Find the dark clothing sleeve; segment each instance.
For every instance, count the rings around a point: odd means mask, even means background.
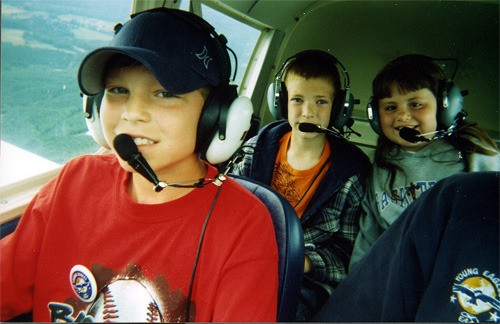
[[[313,265],[314,270],[312,274],[312,279],[329,284],[329,293],[345,278],[353,245],[358,229],[359,218],[361,210],[360,206],[364,191],[363,183],[360,176],[356,175],[349,178],[335,194],[335,199],[332,199],[327,203],[311,217],[307,221],[307,226],[303,226],[304,234],[304,242],[315,248],[306,248],[306,254],[310,259]]]
[[[459,321],[498,321],[500,317],[499,240],[499,172],[476,172],[458,174],[442,180],[425,193],[402,214],[379,239],[367,255],[358,263],[341,283],[316,317],[315,321],[368,321],[372,322],[389,321],[440,321],[444,322]]]

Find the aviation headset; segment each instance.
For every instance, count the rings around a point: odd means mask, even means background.
[[[242,143],[250,127],[251,116],[253,109],[250,99],[242,96],[238,97],[236,85],[230,85],[231,77],[231,64],[228,51],[235,53],[226,46],[227,40],[224,35],[216,33],[215,28],[199,16],[186,11],[163,8],[156,8],[143,12],[159,11],[173,15],[185,21],[194,28],[209,35],[210,39],[215,43],[217,51],[216,56],[221,82],[218,86],[211,87],[209,95],[206,100],[198,123],[196,145],[195,151],[204,155],[211,164],[221,163],[229,159]],[[109,148],[109,144],[105,140],[99,116],[100,108],[104,93],[104,91],[94,96],[83,95],[83,108],[88,129],[95,141],[105,148]],[[115,36],[120,30],[122,25],[118,24],[115,28]],[[132,19],[144,12],[131,15]]]
[[[267,95],[268,107],[273,117],[277,119],[287,118],[287,107],[288,95],[285,83],[283,78],[290,64],[299,58],[309,55],[316,55],[322,57],[336,67],[337,71],[340,69],[343,76],[343,88],[337,89],[332,107],[332,112],[330,117],[329,128],[333,127],[342,132],[343,128],[350,123],[351,116],[355,101],[350,89],[350,84],[348,72],[342,63],[332,55],[326,52],[319,50],[307,50],[298,53],[286,60],[276,74],[274,82],[269,85]]]
[[[459,87],[455,85],[452,80],[458,67],[458,62],[454,59],[438,59],[416,54],[409,54],[394,59],[389,65],[397,60],[418,60],[436,65],[435,61],[454,61],[456,65],[454,75],[448,80],[443,80],[440,82],[436,96],[437,104],[437,114],[438,130],[453,130],[457,124],[459,120],[464,119],[467,114],[463,109],[463,97],[468,91],[461,91]],[[373,130],[379,135],[383,134],[380,123],[380,119],[378,109],[378,100],[380,99],[373,96],[369,98],[366,110],[369,122]]]

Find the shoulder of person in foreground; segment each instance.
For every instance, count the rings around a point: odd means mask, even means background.
[[[499,172],[476,172],[456,174],[440,181],[407,209],[386,231],[367,254],[339,286],[317,316],[315,321],[458,321],[469,320],[477,321],[498,320],[500,302],[498,297],[500,290],[498,242],[499,238]]]

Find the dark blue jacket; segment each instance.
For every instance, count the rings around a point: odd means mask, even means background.
[[[406,321],[473,322],[500,321],[499,198],[499,172],[474,172],[456,174],[440,181],[406,209],[401,215],[376,242],[368,253],[352,270],[337,288],[315,319],[319,321],[364,322]]]
[[[301,219],[306,247],[306,253],[310,258],[314,268],[314,272],[310,279],[321,285],[329,295],[345,276],[353,246],[355,238],[359,230],[360,205],[364,192],[364,180],[370,169],[370,163],[368,157],[357,147],[343,138],[327,135],[331,149],[330,166],[318,188],[314,194]],[[233,168],[232,173],[239,174],[271,186],[272,178],[275,162],[279,149],[279,141],[287,133],[291,131],[291,127],[287,121],[277,121],[264,126],[255,137],[251,138],[243,145],[244,157],[242,161]]]

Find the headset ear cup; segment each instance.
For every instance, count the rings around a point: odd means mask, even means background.
[[[208,147],[206,153],[206,158],[209,163],[214,164],[218,164],[226,161],[233,155],[243,142],[250,128],[253,111],[253,106],[249,98],[241,96],[233,100],[227,112],[226,127],[226,135],[223,139],[219,137],[219,131],[217,131],[213,137],[211,142]]]
[[[270,84],[267,91],[267,101],[269,110],[271,114],[274,118],[279,120],[283,118],[281,111],[281,108],[279,104],[279,93],[277,89],[279,81],[275,81]]]
[[[341,132],[351,118],[352,113],[354,106],[354,98],[351,92],[347,89],[341,91],[337,94],[332,107],[332,115],[330,121],[330,126],[332,126]]]
[[[278,91],[279,95],[277,99],[278,105],[278,107],[280,110],[282,118],[288,118],[288,105],[287,107],[288,99],[288,94],[285,82],[284,81],[280,81],[278,85]]]
[[[83,108],[86,119],[86,124],[90,134],[96,142],[106,149],[111,149],[105,138],[100,120],[100,108],[104,92],[102,92],[94,96],[83,95]]]
[[[444,89],[441,93],[442,98],[437,98],[438,104],[438,114],[437,119],[439,124],[444,128],[448,128],[456,123],[457,116],[462,112],[463,106],[463,97],[461,91],[459,87],[454,85],[453,82],[445,82]]]
[[[278,120],[280,119],[287,118],[287,104],[288,96],[286,88],[285,82],[277,80],[270,84],[268,88],[267,96],[268,106],[271,113],[274,118]]]
[[[197,131],[196,146],[195,151],[204,155],[215,134],[220,123],[221,115],[225,109],[227,110],[232,102],[237,96],[236,89],[228,85],[218,86],[211,89],[209,95],[206,100],[198,123]]]
[[[218,90],[214,87],[207,98],[205,103],[198,123],[197,130],[197,134],[195,151],[204,154],[211,140],[217,126],[220,115],[221,104],[220,100],[216,100],[218,96],[213,93]]]
[[[377,99],[370,97],[368,101],[366,109],[368,121],[369,121],[370,125],[376,134],[381,135],[382,135],[382,131],[378,112],[378,107],[376,103],[375,103]]]

